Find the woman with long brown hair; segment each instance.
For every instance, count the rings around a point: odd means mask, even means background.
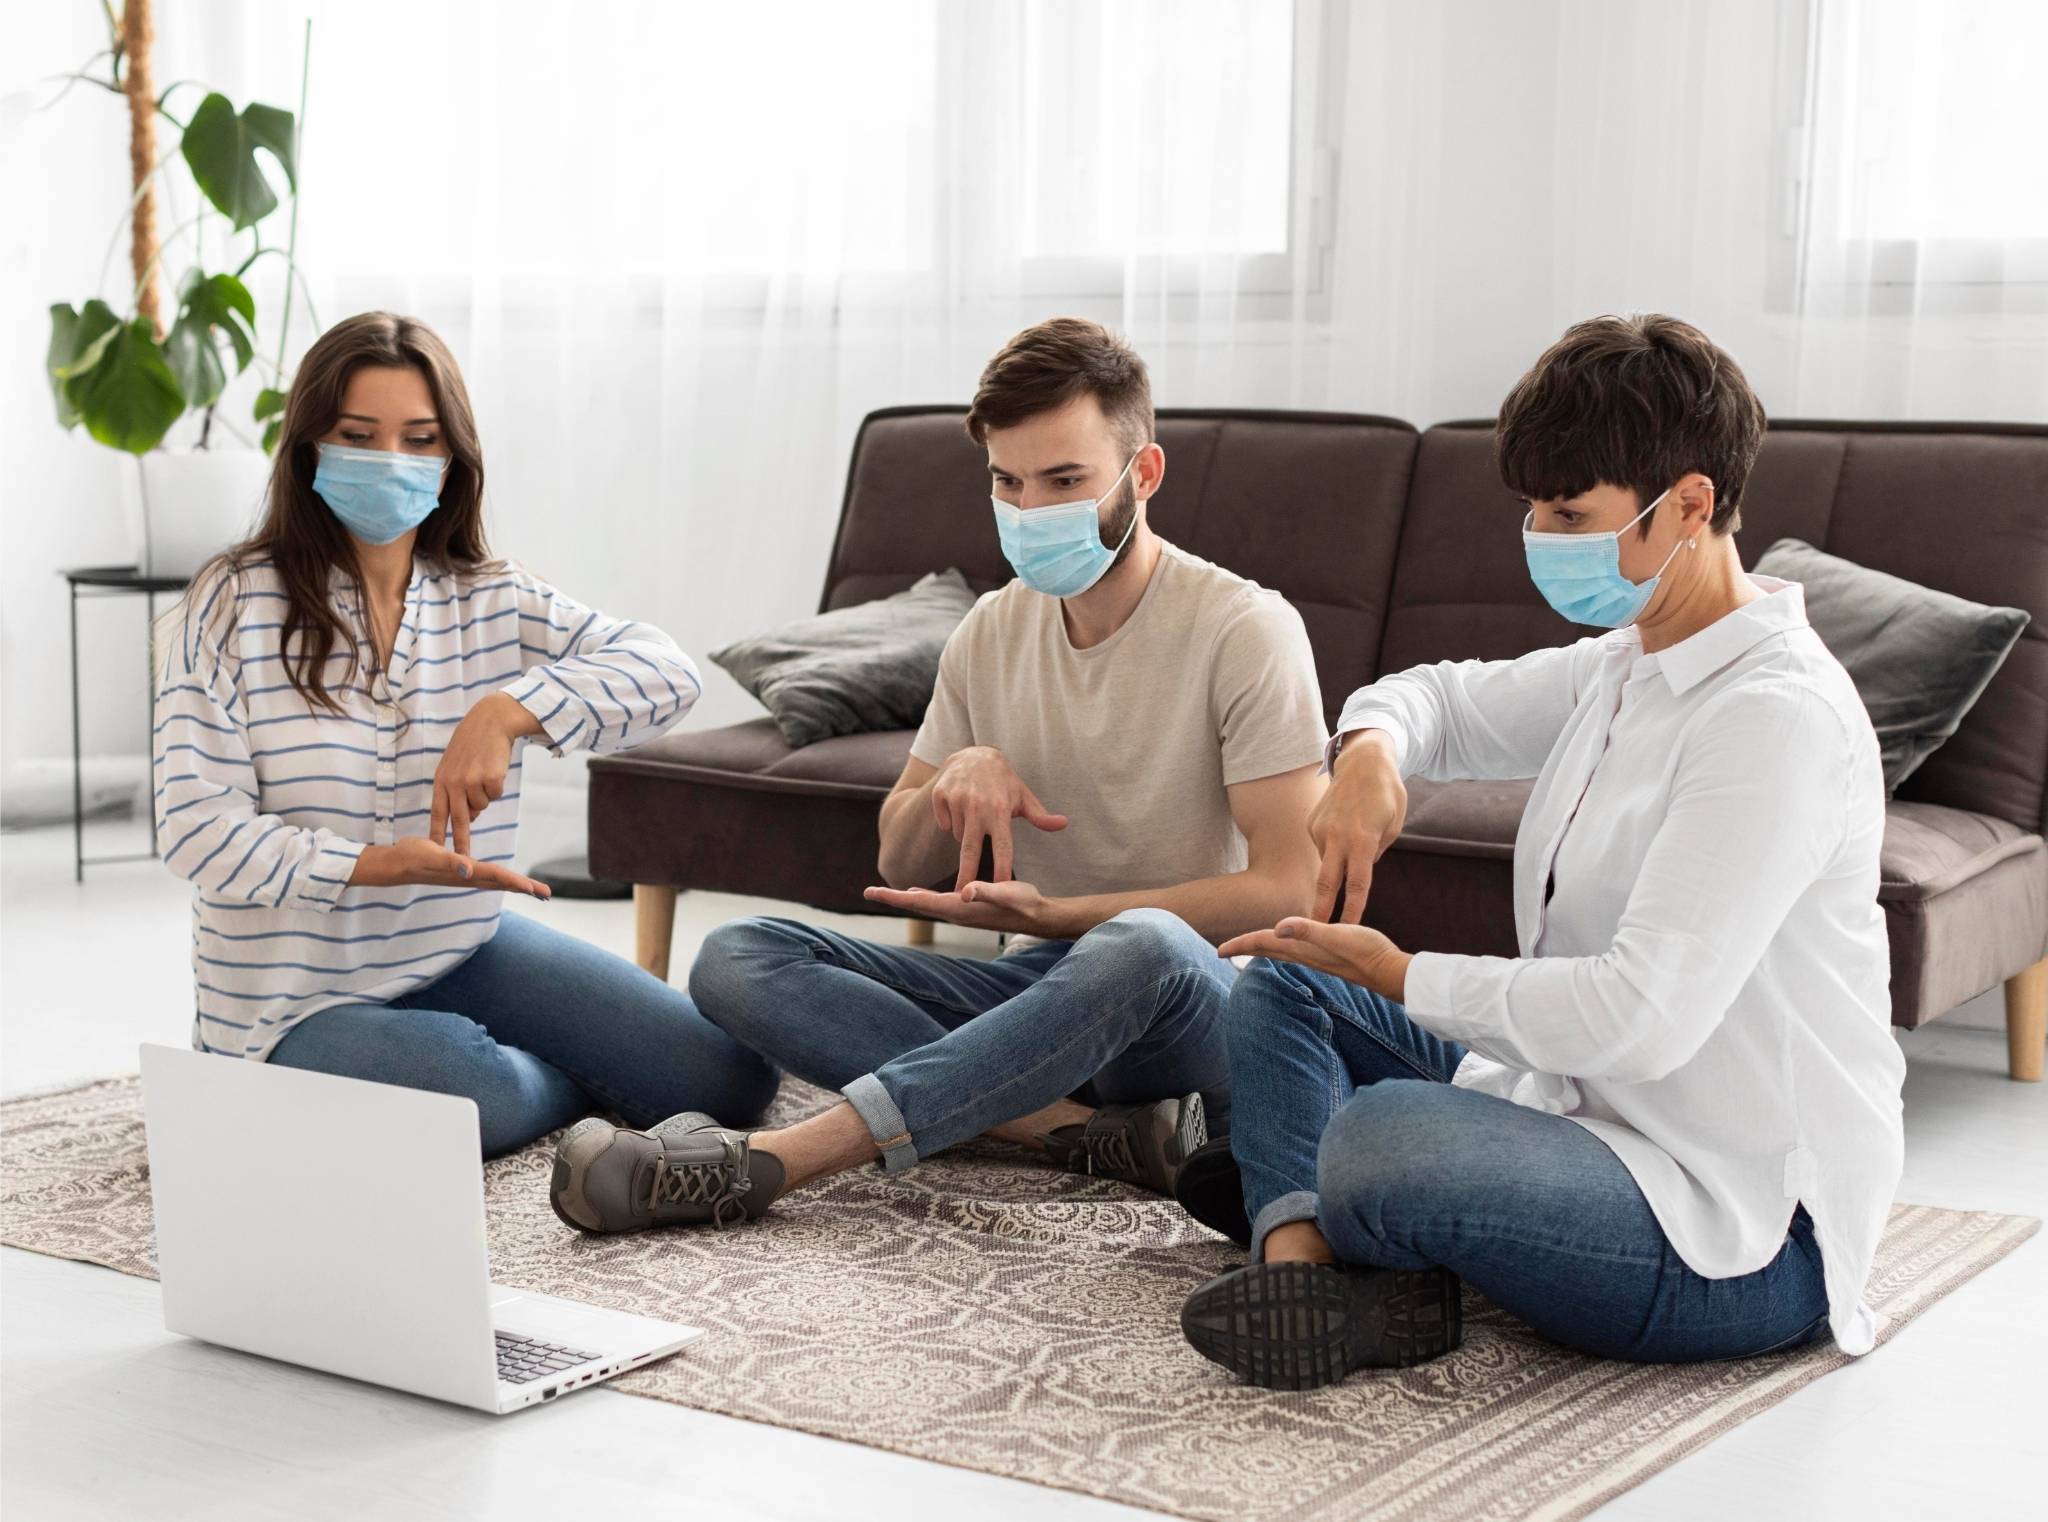
[[[499,908],[507,891],[546,901],[549,889],[512,870],[523,744],[615,751],[649,739],[682,717],[701,691],[693,663],[657,628],[595,613],[488,550],[482,524],[484,465],[471,406],[452,354],[423,323],[379,311],[334,326],[306,354],[290,392],[262,525],[194,578],[159,675],[154,738],[156,823],[166,865],[195,884],[196,1045],[207,1051],[468,1096],[479,1104],[484,1152],[496,1155],[601,1107],[643,1126],[691,1109],[743,1124],[758,1117],[774,1091],[774,1071],[703,1018],[683,993],[591,945]]]

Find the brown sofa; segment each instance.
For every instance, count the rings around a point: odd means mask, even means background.
[[[2027,608],[2034,621],[1955,735],[1905,782],[1889,810],[1880,893],[1891,933],[1893,1021],[1910,1029],[2003,981],[2014,1077],[2040,1078],[2048,994],[2048,451],[2048,426],[1774,422],[1747,490],[1740,541],[1746,562],[1789,535],[1851,560],[1977,601]],[[1515,503],[1495,474],[1488,421],[1416,429],[1395,419],[1340,414],[1167,409],[1157,422],[1169,469],[1150,521],[1167,539],[1282,592],[1303,614],[1331,719],[1352,689],[1382,673],[1440,659],[1503,658],[1581,636],[1543,604],[1524,570]],[[597,875],[637,884],[640,963],[665,977],[676,888],[745,893],[842,912],[873,912],[860,890],[874,879],[877,807],[907,756],[910,731],[841,737],[792,752],[763,718],[717,730],[684,730],[591,766],[590,860]],[[908,407],[873,413],[858,434],[820,609],[840,608],[901,590],[927,571],[958,566],[979,590],[1008,579],[986,507],[985,456],[964,436],[960,407]],[[1378,869],[1368,917],[1404,948],[1514,954],[1509,860],[1530,782],[1417,784],[1404,836]]]

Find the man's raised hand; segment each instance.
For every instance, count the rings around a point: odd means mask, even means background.
[[[992,882],[1005,883],[1012,879],[1014,855],[1011,820],[1019,817],[1043,831],[1064,829],[1068,817],[1049,811],[1017,774],[1006,757],[994,747],[977,746],[954,753],[934,779],[930,793],[934,818],[939,827],[958,840],[960,848],[954,892],[961,892],[979,877],[984,841],[990,844],[993,856]]]

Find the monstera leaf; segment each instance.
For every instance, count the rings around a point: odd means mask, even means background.
[[[262,437],[262,447],[266,453],[273,453],[281,432],[282,418],[288,399],[286,392],[264,387],[258,394],[253,407],[253,420],[266,424]]]
[[[59,420],[68,427],[82,421],[95,441],[139,455],[155,447],[186,409],[185,397],[164,358],[146,318],[138,318],[123,325],[103,301],[91,301],[82,313],[72,313],[69,307],[54,307],[50,373],[58,391]]]
[[[164,356],[187,402],[194,407],[206,407],[218,400],[228,381],[215,332],[226,338],[235,355],[237,375],[248,366],[253,356],[254,300],[246,286],[232,275],[220,274],[207,278],[197,269],[188,272],[181,287],[179,314],[164,342]]]
[[[256,149],[266,150],[277,160],[289,185],[295,188],[294,119],[290,112],[254,103],[238,114],[227,97],[216,92],[206,96],[189,121],[182,140],[182,153],[198,185],[212,204],[230,219],[236,232],[251,226],[277,208],[278,195],[256,159]]]
[[[104,300],[90,300],[82,311],[74,310],[67,302],[50,307],[52,326],[46,366],[60,425],[68,430],[78,424],[82,416],[67,395],[67,383],[75,376],[96,364],[121,327],[120,320]]]

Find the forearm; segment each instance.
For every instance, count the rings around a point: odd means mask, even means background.
[[[330,831],[299,828],[273,815],[257,814],[248,800],[236,800],[238,805],[209,814],[203,806],[176,808],[157,821],[161,858],[170,869],[210,897],[266,906],[325,911],[346,882],[360,844]]]
[[[1575,705],[1574,646],[1541,649],[1512,661],[1441,662],[1392,673],[1350,695],[1335,728],[1340,735],[1367,727],[1390,734],[1401,774],[1439,781],[1532,776],[1540,769]]]
[[[937,824],[930,799],[936,777],[918,787],[897,790],[883,802],[879,826],[878,872],[885,884],[897,888],[920,887],[951,876],[959,856],[959,843]]]
[[[1172,912],[1207,939],[1218,943],[1233,936],[1273,925],[1282,918],[1308,913],[1314,893],[1312,860],[1305,872],[1299,864],[1253,866],[1246,870],[1159,888],[1056,899],[1047,904],[1053,929],[1061,939],[1073,939],[1129,909],[1156,908]]]
[[[545,737],[545,729],[537,716],[524,704],[508,692],[502,690],[485,695],[472,709],[472,713],[482,710],[488,714],[493,723],[501,727],[508,739]]]

